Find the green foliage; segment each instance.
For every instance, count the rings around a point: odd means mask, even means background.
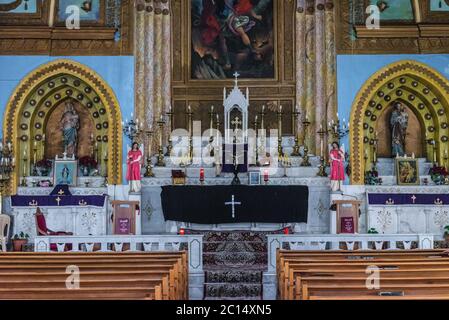
[[[375,228],[371,228],[368,230],[368,234],[379,234],[379,233]]]
[[[21,232],[19,234],[15,234],[13,237],[13,240],[28,240],[30,237],[27,233]]]

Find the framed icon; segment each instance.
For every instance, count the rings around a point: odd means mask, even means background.
[[[72,186],[76,186],[77,182],[77,169],[78,165],[77,160],[55,160],[53,173],[54,175],[54,185],[58,185],[60,184]]]
[[[258,171],[250,171],[249,174],[249,185],[260,185],[260,172]]]
[[[420,181],[419,176],[419,168],[417,159],[409,158],[396,158],[396,169],[397,185],[419,185]]]

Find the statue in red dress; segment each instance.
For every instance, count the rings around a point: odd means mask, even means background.
[[[344,151],[337,142],[333,142],[331,150],[329,155],[329,159],[331,170],[330,181],[331,179],[331,187],[332,191],[341,191],[341,185],[345,178],[344,163],[345,157],[345,153]]]
[[[130,192],[140,192],[141,188],[141,167],[143,154],[139,148],[139,144],[137,142],[133,142],[131,150],[128,152],[127,159],[127,171],[126,178],[129,182],[130,186]]]

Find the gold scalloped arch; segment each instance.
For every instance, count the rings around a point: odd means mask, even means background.
[[[418,118],[423,127],[424,135],[437,141],[437,161],[448,166],[448,160],[443,151],[448,149],[449,133],[449,82],[442,74],[425,64],[411,60],[403,60],[386,66],[368,79],[357,94],[351,109],[350,124],[351,184],[363,185],[365,173],[373,159],[373,150],[370,146],[373,142],[377,119],[392,101],[401,100],[409,105]],[[433,151],[427,146],[426,154],[428,159],[432,161]]]
[[[44,85],[54,79],[61,79],[64,75],[73,79],[77,79],[82,83],[90,87],[97,103],[104,108],[104,117],[108,127],[106,136],[103,141],[106,145],[107,151],[107,162],[108,182],[114,184],[120,184],[122,180],[122,172],[121,168],[122,160],[122,138],[121,113],[118,101],[113,91],[104,79],[94,71],[88,67],[80,63],[67,59],[59,59],[42,65],[32,71],[26,76],[22,80],[16,88],[10,98],[6,107],[3,125],[3,134],[5,141],[12,141],[15,148],[14,153],[16,161],[16,169],[9,186],[9,191],[15,193],[20,179],[20,175],[23,171],[23,151],[20,146],[24,145],[21,139],[21,130],[20,126],[23,115],[25,109],[37,112],[42,105],[37,102],[35,107],[30,103],[37,94],[36,92]],[[61,101],[67,97],[64,92],[59,92]],[[31,114],[32,119],[37,115]]]

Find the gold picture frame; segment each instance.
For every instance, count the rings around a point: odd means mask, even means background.
[[[420,184],[419,173],[419,167],[417,159],[409,158],[396,158],[395,163],[397,185],[409,185],[411,186]]]

